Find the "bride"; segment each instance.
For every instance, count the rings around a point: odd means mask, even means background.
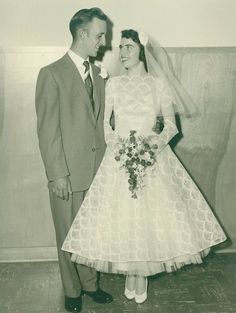
[[[202,257],[207,255],[210,247],[225,240],[226,236],[199,190],[171,149],[168,143],[178,132],[175,121],[175,114],[190,116],[195,112],[195,107],[174,75],[164,51],[153,38],[148,38],[143,34],[131,29],[122,31],[120,47],[120,60],[126,70],[125,74],[109,79],[106,86],[106,106],[104,120],[104,126],[107,149],[101,165],[65,240],[62,249],[72,253],[72,261],[92,267],[103,272],[126,274],[125,295],[128,299],[133,299],[139,304],[147,299],[148,276],[165,271],[169,272],[191,263],[202,263]],[[157,116],[162,116],[164,123],[163,131],[158,135],[153,129]],[[113,111],[115,118],[115,130],[112,129],[109,122]]]

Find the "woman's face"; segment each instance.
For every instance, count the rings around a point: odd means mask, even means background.
[[[131,38],[121,38],[121,42],[119,47],[120,49],[120,59],[124,67],[127,69],[131,68],[135,66],[140,62],[139,57],[140,52],[140,48],[138,44],[134,42]]]

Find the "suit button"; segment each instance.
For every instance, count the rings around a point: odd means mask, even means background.
[[[92,150],[94,153],[96,149],[93,147]]]

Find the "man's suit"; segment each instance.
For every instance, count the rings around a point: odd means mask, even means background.
[[[59,60],[41,69],[38,78],[36,90],[36,100],[37,126],[39,141],[39,145],[48,180],[51,207],[56,233],[60,269],[65,293],[68,297],[78,297],[82,288],[88,291],[94,291],[97,287],[95,271],[82,265],[75,266],[70,260],[70,255],[60,250],[65,237],[78,210],[100,164],[105,151],[105,146],[103,125],[105,94],[104,81],[99,74],[100,69],[92,65],[94,107],[94,111],[83,81],[78,70],[68,54],[67,54]],[[50,187],[52,181],[65,176],[69,177],[72,186],[73,196],[70,196],[69,201],[62,200],[53,193]],[[79,274],[80,280],[76,272],[77,269]]]

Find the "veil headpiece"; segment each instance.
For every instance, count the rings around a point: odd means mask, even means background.
[[[179,114],[185,117],[191,117],[199,115],[199,113],[195,104],[175,74],[171,60],[166,51],[158,42],[158,41],[149,35],[145,32],[141,30],[135,29],[138,33],[140,42],[144,47],[148,73],[155,77],[160,78],[163,82],[167,84],[171,91],[174,97],[174,101],[173,105],[175,114]]]

